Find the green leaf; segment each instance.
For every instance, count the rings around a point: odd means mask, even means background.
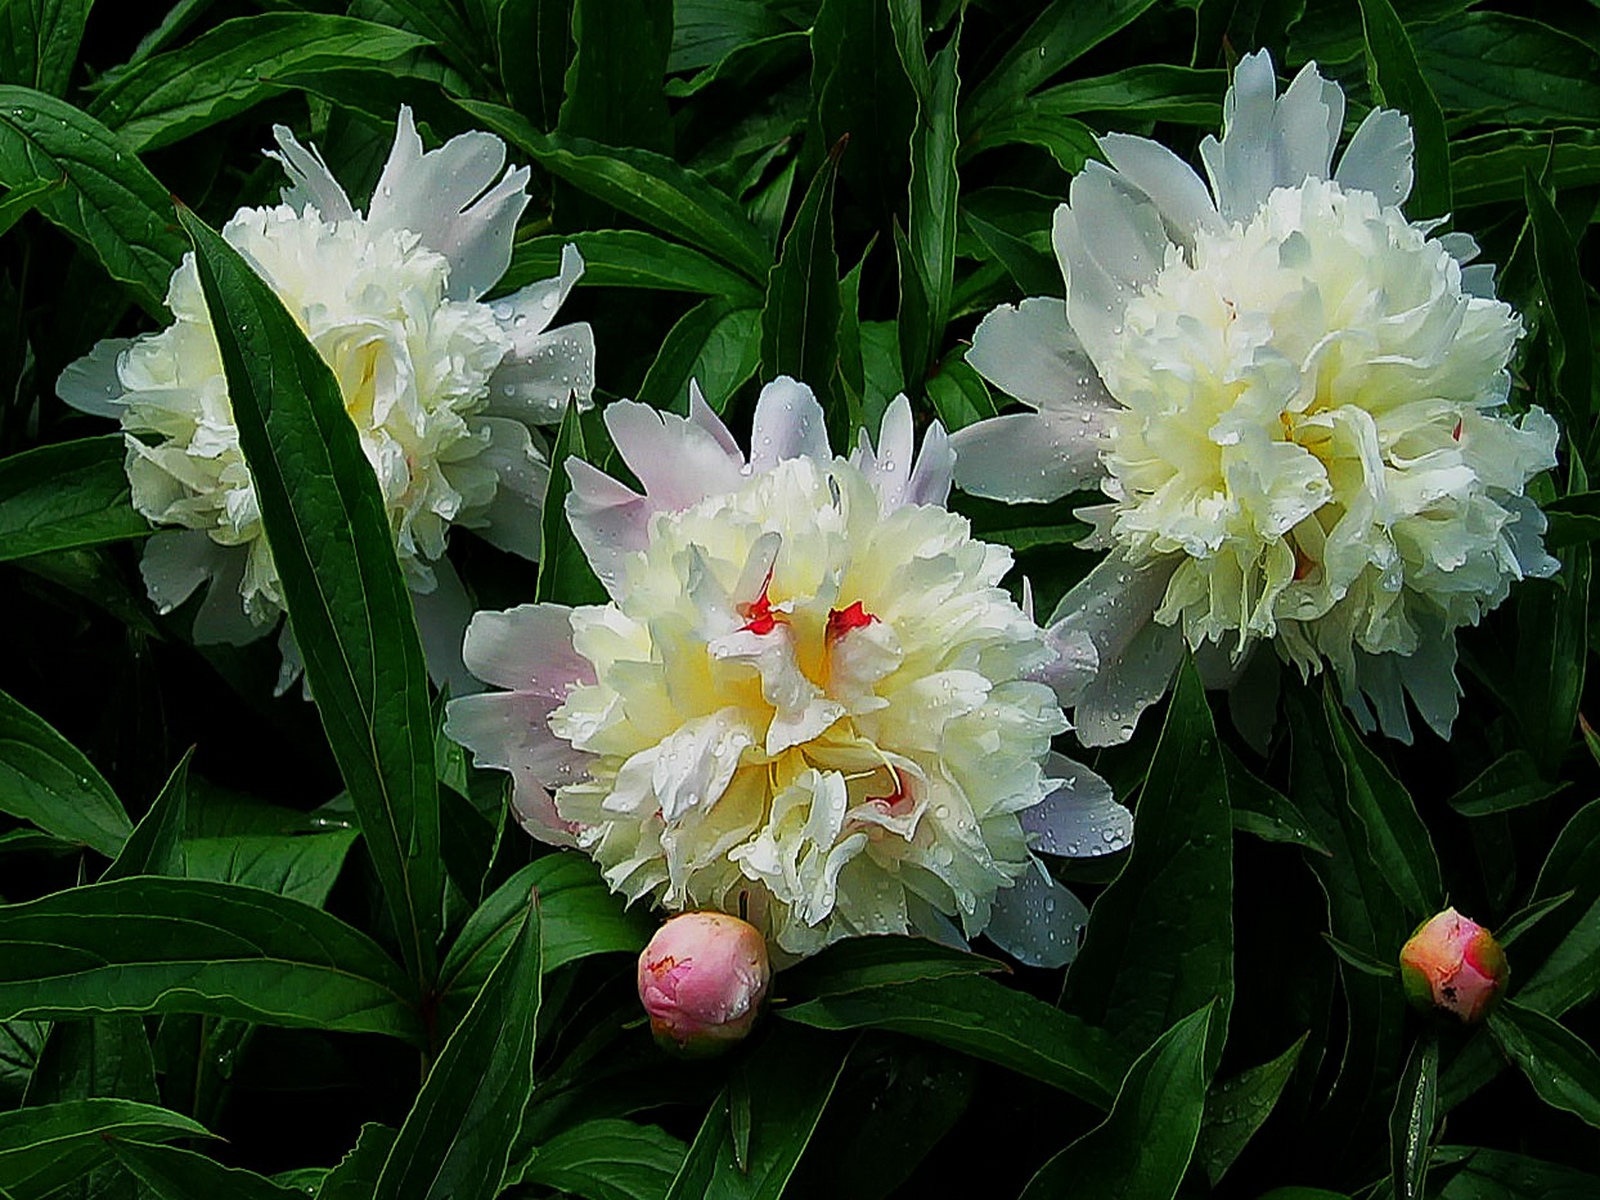
[[[1600,1127],[1600,1055],[1552,1017],[1509,1000],[1500,1004],[1488,1019],[1488,1029],[1503,1052],[1516,1063],[1541,1099],[1553,1107],[1573,1114],[1592,1126]]]
[[[387,1034],[420,1043],[424,1034],[405,979],[385,953],[365,935],[318,909],[254,889],[193,880],[136,877],[75,888],[21,904],[0,907],[0,1021],[19,1016],[64,1018],[102,1012],[185,1012],[237,1018],[265,1024]]]
[[[12,189],[31,187],[42,180],[66,180],[62,187],[40,201],[37,211],[81,244],[150,314],[163,314],[167,285],[183,254],[183,241],[172,228],[171,204],[167,189],[150,174],[114,133],[78,109],[49,95],[22,87],[0,86],[0,184]]]
[[[496,290],[509,291],[558,274],[562,249],[567,244],[575,244],[583,257],[585,270],[578,286],[623,287],[685,292],[724,298],[738,306],[759,306],[763,293],[750,280],[695,249],[639,230],[601,230],[535,237],[516,243],[511,264]]]
[[[1125,117],[1196,126],[1212,131],[1220,125],[1222,100],[1230,81],[1227,70],[1183,67],[1161,63],[1138,64],[1107,75],[1069,81],[1036,93],[1025,109],[1016,111],[1015,116],[1030,112],[1057,119],[1093,114],[1115,113]]]
[[[115,1098],[153,1104],[159,1100],[152,1047],[140,1017],[127,1015],[110,1015],[81,1020],[55,1021],[42,1045],[23,1101],[26,1106],[33,1107],[98,1097]]]
[[[1584,442],[1576,433],[1589,421],[1593,400],[1594,354],[1586,288],[1574,243],[1550,196],[1529,171],[1524,178],[1524,198],[1528,208],[1535,260],[1549,320],[1541,323],[1550,338],[1559,399],[1576,441]]]
[[[784,1019],[826,1030],[878,1028],[909,1034],[967,1053],[1067,1091],[1104,1109],[1109,1106],[1128,1061],[1125,1052],[1102,1030],[1052,1006],[986,978],[971,975],[931,979],[820,998],[780,1011]]]
[[[614,1118],[599,1118],[575,1125],[544,1142],[511,1182],[539,1185],[564,1193],[603,1200],[651,1200],[664,1195],[683,1165],[687,1149],[683,1142],[657,1127]]]
[[[139,153],[175,142],[230,118],[280,93],[277,77],[292,72],[357,67],[388,62],[426,44],[423,38],[383,25],[348,17],[310,13],[281,12],[234,18],[211,29],[180,49],[151,56],[118,75],[89,108],[88,112],[116,132],[126,145]]]
[[[542,543],[534,596],[536,602],[559,601],[570,604],[603,603],[606,597],[603,589],[569,524],[565,510],[565,501],[571,487],[566,464],[569,458],[588,461],[580,415],[575,400],[570,400],[566,409],[550,455],[551,468],[542,515]]]
[[[1418,25],[1411,32],[1419,61],[1441,105],[1446,109],[1492,113],[1496,123],[1513,123],[1548,120],[1570,123],[1576,118],[1591,123],[1600,119],[1600,53],[1582,41],[1539,21],[1507,13],[1469,12],[1450,20]]]
[[[1390,1148],[1391,1178],[1396,1200],[1421,1200],[1424,1194],[1433,1134],[1438,1114],[1439,1042],[1430,1031],[1423,1034],[1413,1047],[1400,1081],[1390,1119]]]
[[[1545,917],[1574,897],[1574,891],[1569,890],[1544,900],[1532,902],[1512,915],[1494,935],[1503,948],[1508,947],[1524,933],[1535,926]]]
[[[0,691],[0,810],[33,824],[48,833],[82,844],[109,858],[117,857],[133,827],[119,799],[91,763],[42,719]]]
[[[515,936],[532,893],[538,896],[545,929],[541,963],[546,971],[594,954],[612,952],[639,953],[655,928],[655,920],[642,909],[629,910],[607,889],[596,866],[586,857],[574,852],[551,852],[520,870],[492,893],[464,924],[441,968],[441,991],[446,997],[476,994]]]
[[[1410,117],[1415,143],[1415,186],[1409,201],[1410,217],[1420,219],[1445,216],[1452,210],[1451,163],[1443,111],[1418,66],[1416,51],[1390,0],[1359,0],[1365,37],[1368,81],[1377,102],[1397,108]]]
[[[900,60],[917,96],[917,118],[910,141],[911,177],[906,235],[928,303],[926,341],[931,357],[926,361],[906,364],[907,378],[920,379],[926,374],[942,342],[950,311],[954,280],[959,182],[956,166],[958,144],[957,115],[960,24],[948,44],[929,63],[924,53],[922,7],[919,0],[890,0],[889,9]]]
[[[1531,755],[1522,750],[1513,750],[1497,759],[1449,800],[1451,807],[1464,816],[1473,817],[1511,811],[1538,803],[1561,791],[1567,785],[1562,782],[1550,782],[1542,778]]]
[[[565,99],[560,108],[558,127],[563,135],[586,138],[612,146],[630,146],[669,155],[672,144],[672,126],[662,85],[672,39],[673,17],[671,0],[575,0],[572,10],[572,31],[577,48],[565,78]]]
[[[1070,1194],[1092,1196],[1099,1200],[1172,1200],[1195,1152],[1205,1106],[1208,1029],[1215,1018],[1209,1007],[1198,1010],[1172,1026],[1130,1068],[1107,1119],[1049,1160],[1034,1176],[1022,1193],[1022,1200],[1038,1200]]]
[[[356,808],[366,843],[400,935],[403,957],[413,977],[426,981],[434,970],[441,897],[438,808],[427,675],[409,592],[400,571],[383,499],[333,375],[283,305],[233,248],[190,212],[181,210],[180,219],[194,241],[200,280],[218,340],[237,427],[293,628],[329,742]]]
[[[372,1200],[379,1175],[396,1138],[397,1131],[384,1125],[368,1123],[362,1126],[355,1146],[325,1176],[317,1192],[317,1200]]]
[[[692,379],[699,384],[710,408],[721,413],[738,388],[758,371],[762,340],[760,308],[738,306],[716,296],[695,305],[669,330],[637,393],[638,400],[655,408],[686,414],[688,406],[688,385]]]
[[[125,842],[117,857],[101,877],[102,882],[140,875],[182,877],[185,873],[185,855],[182,841],[187,822],[187,773],[194,751],[192,746],[180,760],[149,810]]]
[[[570,29],[574,0],[500,0],[495,27],[495,44],[502,82],[511,105],[530,120],[537,129],[550,130],[556,125],[564,90],[564,81],[573,51]]]
[[[1545,541],[1551,550],[1592,542],[1600,537],[1600,491],[1571,492],[1553,501],[1546,508],[1549,528]]]
[[[190,1137],[210,1137],[205,1128],[184,1115],[146,1104],[111,1098],[90,1098],[0,1114],[0,1178],[14,1200],[39,1200],[110,1160],[112,1139],[128,1142],[158,1142]]]
[[[1207,1094],[1196,1154],[1213,1188],[1217,1186],[1249,1142],[1271,1114],[1298,1063],[1307,1039],[1303,1036],[1274,1059],[1213,1084]]]
[[[966,362],[967,344],[952,347],[924,382],[926,394],[938,417],[947,430],[953,431],[997,414],[995,403],[983,378]],[[1021,551],[1044,545],[1063,545],[1082,537],[1088,530],[1074,519],[1062,526],[1049,528],[1016,524],[991,538]]]
[[[1097,136],[1089,126],[1073,118],[1055,115],[1030,103],[993,121],[983,128],[981,148],[986,149],[1010,145],[1029,145],[1038,147],[1048,152],[1061,169],[1069,174],[1077,174],[1088,161],[1102,159]],[[1059,282],[1048,294],[1060,292]]]
[[[9,0],[0,6],[0,80],[33,88],[55,95],[64,95],[70,81],[93,0]]]
[[[1307,818],[1287,797],[1255,776],[1229,747],[1223,746],[1223,755],[1226,764],[1232,822],[1235,830],[1248,833],[1265,841],[1296,845],[1326,855],[1329,851],[1312,832]]]
[[[1600,183],[1600,141],[1595,130],[1584,128],[1561,128],[1553,130],[1523,129],[1500,130],[1475,137],[1455,139],[1452,148],[1452,176],[1457,210],[1488,204],[1522,200],[1525,172],[1535,172],[1557,191]]]
[[[1007,972],[1011,969],[1003,962],[919,937],[852,937],[832,945],[779,974],[776,994],[792,1002],[865,991],[892,985],[964,975]]]
[[[488,81],[481,66],[489,60],[487,48],[464,19],[457,5],[429,0],[382,0],[386,6],[400,16],[404,27],[413,31],[432,43],[446,59],[478,87],[487,88]]]
[[[1106,0],[1089,6],[1080,0],[1053,0],[1008,50],[972,92],[963,107],[961,123],[970,136],[981,139],[983,128],[998,115],[1025,107],[1029,93],[1142,14],[1154,0]]]
[[[1016,285],[1019,293],[1025,296],[1060,296],[1063,290],[1063,283],[1059,267],[1053,255],[1035,247],[1028,242],[968,211],[963,214],[967,226],[992,257],[1001,262]]]
[[[53,180],[41,180],[31,185],[15,188],[9,191],[0,203],[0,237],[8,232],[27,213],[34,210],[44,199],[65,186],[65,177]]]
[[[1480,1147],[1440,1147],[1436,1154],[1436,1161],[1459,1156],[1460,1167],[1439,1194],[1439,1200],[1590,1200],[1600,1193],[1600,1177],[1562,1165],[1504,1151]]]
[[[583,138],[541,134],[520,115],[506,108],[477,101],[457,101],[482,127],[500,135],[554,175],[647,224],[724,260],[757,281],[764,282],[773,259],[764,239],[742,210],[728,197],[695,172],[662,155],[631,148],[606,146]]]
[[[1573,546],[1559,553],[1562,568],[1554,579],[1525,581],[1518,590],[1516,647],[1510,660],[1515,666],[1510,686],[1513,715],[1522,730],[1523,741],[1546,778],[1561,777],[1561,763],[1575,735],[1586,669],[1592,553],[1587,546]]]
[[[779,262],[771,269],[761,322],[763,375],[768,381],[784,374],[803,381],[817,381],[817,386],[832,378],[838,359],[837,335],[840,311],[838,259],[833,244],[833,195],[842,145],[837,145],[812,182],[785,237]]]
[[[1135,811],[1132,851],[1120,875],[1094,904],[1083,945],[1067,977],[1062,1006],[1092,1024],[1102,1025],[1131,1048],[1147,1046],[1181,1017],[1216,997],[1216,1016],[1225,1029],[1233,998],[1232,832],[1226,771],[1204,690],[1192,662],[1185,662],[1173,691],[1162,733]],[[1211,1038],[1207,1073],[1214,1071],[1223,1037]]]
[[[201,1154],[176,1147],[145,1145],[134,1142],[112,1141],[111,1148],[117,1160],[162,1200],[288,1200],[305,1200],[305,1192],[279,1185],[251,1171],[226,1167]]]
[[[744,1200],[779,1200],[837,1084],[849,1042],[791,1026],[778,1026],[770,1031],[758,1049],[735,1069],[735,1080],[712,1105],[666,1195],[666,1200],[694,1200],[714,1196],[737,1196]],[[747,1133],[739,1139],[733,1115],[736,1091],[748,1098]],[[738,1153],[741,1140],[747,1152]]]
[[[0,561],[78,547],[147,536],[152,530],[147,520],[132,507],[123,462],[126,452],[122,435],[110,435],[40,447],[0,460]]]
[[[349,829],[330,829],[315,833],[287,835],[268,834],[197,838],[186,842],[187,877],[262,889],[319,908],[325,904],[358,833]]]
[[[1420,921],[1440,910],[1444,904],[1444,892],[1437,855],[1427,829],[1409,794],[1383,763],[1373,754],[1350,726],[1342,708],[1330,690],[1324,690],[1324,707],[1337,751],[1346,769],[1349,802],[1366,834],[1366,844],[1382,874],[1414,920]]]
[[[496,1195],[501,1187],[513,1139],[532,1088],[532,1063],[541,997],[541,912],[536,895],[526,901],[510,942],[468,1011],[449,1038],[397,1136],[373,1192],[374,1200],[435,1200]]]

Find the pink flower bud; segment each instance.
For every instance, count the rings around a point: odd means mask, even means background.
[[[1419,1010],[1443,1010],[1455,1014],[1463,1023],[1474,1024],[1483,1018],[1504,989],[1510,974],[1504,952],[1488,931],[1450,907],[1420,925],[1400,952],[1401,977],[1407,996]]]
[[[771,972],[766,945],[761,933],[745,921],[723,913],[706,911],[684,913],[665,922],[639,957],[637,977],[639,994],[658,1044],[669,1050],[689,1056],[709,1056],[742,1039],[749,1032],[767,990]]]

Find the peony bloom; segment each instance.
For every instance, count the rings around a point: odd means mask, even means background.
[[[770,983],[771,969],[766,944],[759,931],[739,918],[718,912],[690,912],[674,917],[661,926],[639,957],[637,971],[638,992],[657,1042],[665,1048],[692,1057],[712,1055],[743,1039],[750,1031]]]
[[[888,409],[876,450],[865,439],[848,460],[831,455],[820,408],[808,388],[785,377],[763,389],[755,413],[750,460],[694,390],[688,419],[622,400],[604,413],[618,451],[646,489],[641,496],[583,462],[571,461],[567,512],[580,545],[612,598],[605,606],[534,605],[475,615],[465,641],[466,664],[483,680],[511,690],[454,700],[446,729],[484,765],[512,772],[515,805],[527,830],[543,841],[582,848],[629,901],[647,898],[668,910],[713,909],[746,915],[784,955],[798,958],[850,934],[918,932],[946,938],[983,932],[1025,961],[1060,964],[1074,953],[1084,908],[1045,873],[1034,853],[1101,854],[1126,844],[1132,820],[1093,773],[1048,753],[1051,736],[1068,728],[1050,687],[1034,678],[1055,657],[1039,628],[998,584],[1012,563],[1007,549],[973,540],[966,521],[945,509],[952,465],[944,432],[935,424],[914,463],[910,406],[902,396]]]
[[[1465,1024],[1475,1024],[1483,1018],[1504,991],[1510,971],[1502,948],[1489,932],[1452,908],[1448,908],[1419,926],[1400,952],[1401,979],[1408,997],[1419,1010],[1451,1012]]]
[[[1409,741],[1405,693],[1430,727],[1446,736],[1457,711],[1454,632],[1503,601],[1513,580],[1551,574],[1558,565],[1542,548],[1543,516],[1524,492],[1530,477],[1555,465],[1556,425],[1538,407],[1516,420],[1504,412],[1519,318],[1493,296],[1491,267],[1466,265],[1478,251],[1468,234],[1431,235],[1437,222],[1408,223],[1399,206],[1412,186],[1411,126],[1398,111],[1370,111],[1330,171],[1345,112],[1342,92],[1308,64],[1279,99],[1266,52],[1242,60],[1224,102],[1224,134],[1200,147],[1211,189],[1170,151],[1144,138],[1111,133],[1100,140],[1108,164],[1089,162],[1055,216],[1054,243],[1066,283],[1066,300],[1032,299],[991,312],[976,332],[969,362],[999,387],[1037,411],[981,422],[954,435],[958,483],[973,493],[1011,501],[1047,500],[1097,485],[1111,502],[1081,512],[1096,528],[1085,544],[1111,553],[1063,602],[1051,624],[1064,655],[1056,683],[1088,745],[1126,740],[1141,710],[1165,693],[1186,642],[1213,676],[1236,675],[1263,640],[1305,677],[1330,664],[1359,723]]]
[[[592,390],[593,342],[587,325],[547,328],[583,267],[569,246],[559,275],[490,304],[482,301],[509,264],[514,226],[528,202],[526,167],[503,172],[505,146],[495,136],[473,131],[425,153],[408,108],[401,108],[393,147],[366,215],[357,212],[318,154],[276,126],[277,158],[292,180],[277,208],[241,209],[221,231],[270,284],[333,371],[386,503],[399,558],[412,591],[435,676],[466,684],[457,648],[471,605],[444,555],[449,526],[463,524],[508,550],[536,559],[548,462],[542,441],[529,426],[559,420],[570,395],[587,405]],[[119,419],[127,440],[127,469],[135,508],[164,529],[148,540],[141,566],[150,597],[168,612],[210,582],[193,630],[197,641],[244,643],[270,631],[284,607],[251,478],[241,453],[215,337],[191,253],[174,273],[167,296],[174,324],[134,340],[107,340],[64,372],[57,386],[62,400],[85,411]],[[287,684],[298,657],[286,639]]]

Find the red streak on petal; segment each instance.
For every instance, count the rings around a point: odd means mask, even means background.
[[[771,634],[782,615],[773,613],[768,595],[771,579],[770,570],[763,583],[760,595],[754,602],[738,606],[740,614],[749,619],[742,629],[759,635]]]
[[[844,609],[831,610],[827,623],[826,636],[829,642],[835,641],[851,630],[864,627],[878,620],[875,616],[866,612],[863,607],[862,602],[858,600]]]
[[[1462,436],[1464,425],[1464,421],[1459,418],[1452,432],[1452,436],[1453,440],[1460,441]]]
[[[910,794],[903,774],[896,768],[896,789],[891,795],[869,798],[869,802],[876,806],[888,815],[898,817],[906,815],[914,805],[914,801]]]

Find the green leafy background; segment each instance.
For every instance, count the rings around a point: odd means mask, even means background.
[[[1584,0],[547,0],[0,0],[0,1198],[95,1200],[911,1196],[1515,1200],[1600,1197],[1600,740],[1585,719],[1592,541],[1599,533],[1592,225],[1600,209],[1600,3]],[[1154,136],[1192,160],[1240,54],[1266,46],[1285,77],[1313,58],[1346,89],[1351,128],[1379,102],[1410,113],[1418,150],[1410,217],[1443,216],[1478,239],[1529,330],[1514,364],[1513,404],[1541,403],[1563,421],[1562,468],[1537,484],[1563,566],[1461,636],[1465,700],[1452,742],[1367,739],[1317,682],[1286,686],[1267,753],[1249,747],[1191,669],[1128,745],[1089,756],[1136,815],[1133,849],[1057,869],[1093,907],[1080,956],[1066,972],[1033,970],[904,938],[842,944],[783,974],[753,1038],[722,1060],[682,1064],[656,1050],[637,1010],[632,963],[655,918],[622,908],[583,857],[542,851],[508,820],[502,774],[475,771],[445,739],[376,491],[330,374],[249,267],[213,232],[240,206],[276,203],[280,172],[261,153],[276,122],[315,142],[359,201],[372,189],[404,101],[430,141],[488,128],[533,168],[533,195],[502,290],[553,274],[568,241],[588,265],[565,315],[595,326],[599,393],[684,411],[690,379],[740,432],[762,382],[788,372],[817,389],[838,447],[906,391],[920,419],[959,428],[1005,407],[963,359],[976,320],[996,304],[1062,290],[1048,238],[1051,213],[1107,129]],[[195,250],[316,706],[273,694],[275,647],[194,647],[192,606],[159,616],[145,599],[119,437],[54,398],[54,378],[99,339],[158,328],[169,274]],[[1434,1023],[1406,1010],[1392,964],[1411,928],[1447,901],[1500,932],[1513,967],[1510,999],[1477,1031]],[[559,517],[559,468],[537,567],[457,531],[450,553],[482,606],[594,599],[597,584]],[[956,497],[978,535],[1013,547],[1044,611],[1094,564],[1067,501],[1012,507]],[[568,413],[553,449],[621,472],[597,415]]]

